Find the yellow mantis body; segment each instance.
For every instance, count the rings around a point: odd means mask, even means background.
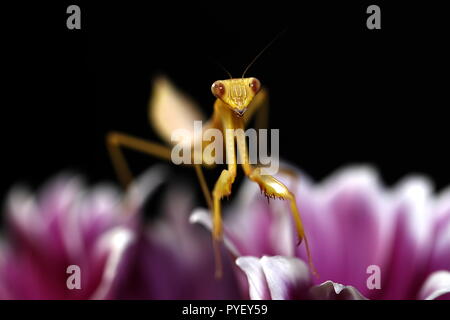
[[[222,171],[215,184],[212,192],[208,189],[201,167],[209,163],[208,159],[204,159],[205,163],[193,164],[206,200],[213,216],[213,241],[215,245],[216,259],[218,259],[217,244],[222,238],[221,199],[231,194],[237,171],[236,150],[239,151],[240,159],[239,163],[247,177],[258,184],[260,188],[268,198],[279,198],[289,201],[299,241],[305,240],[306,251],[311,266],[310,252],[294,194],[283,184],[272,176],[262,174],[260,168],[250,164],[246,140],[227,135],[224,131],[228,129],[244,129],[253,116],[257,116],[257,121],[262,122],[267,111],[267,91],[261,87],[260,81],[252,77],[215,81],[210,89],[216,98],[212,116],[206,123],[203,129],[215,128],[222,131],[225,138],[224,145],[228,167]],[[161,137],[168,145],[173,144],[170,137],[173,130],[181,128],[192,131],[192,125],[195,120],[203,120],[202,115],[191,101],[178,93],[166,79],[160,78],[155,81],[153,95],[149,105],[149,112],[150,120]],[[121,150],[122,146],[170,161],[171,159],[171,148],[167,146],[137,138],[123,133],[112,132],[107,135],[107,143],[113,164],[120,180],[124,185],[128,185],[132,180],[132,176]],[[193,135],[189,143],[194,144]],[[216,260],[217,265],[221,264]]]

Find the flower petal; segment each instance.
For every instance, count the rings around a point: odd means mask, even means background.
[[[125,197],[125,203],[132,206],[128,209],[132,211],[142,206],[149,196],[153,194],[158,186],[166,180],[168,173],[164,166],[153,166],[147,170],[137,178],[133,181],[129,188]]]
[[[127,250],[133,242],[135,238],[135,234],[129,229],[121,227],[114,228],[106,233],[99,239],[98,246],[99,251],[108,250],[108,257],[104,268],[101,282],[92,296],[92,299],[108,299],[111,294],[122,267],[124,266],[125,261],[124,257]]]
[[[198,223],[202,225],[207,229],[212,232],[212,220],[211,215],[208,210],[200,208],[194,210],[189,219],[190,223]],[[235,244],[233,240],[231,239],[226,231],[224,231],[223,241],[227,249],[236,257],[240,256],[240,253]]]
[[[409,177],[399,184],[394,195],[394,199],[391,210],[394,227],[394,231],[390,246],[385,248],[388,253],[387,268],[382,267],[383,273],[381,286],[382,288],[382,299],[414,299],[424,280],[424,271],[427,267],[432,247],[432,217],[433,209],[432,186],[428,179],[421,177]]]
[[[428,277],[419,293],[419,298],[426,300],[433,300],[443,296],[450,293],[450,271],[438,271],[433,273]]]
[[[252,300],[266,300],[271,298],[268,286],[261,263],[259,258],[249,256],[247,257],[241,257],[236,260],[236,264],[243,270],[247,277],[249,285],[249,295]]]
[[[448,189],[442,192],[437,202],[435,211],[436,217],[434,228],[434,235],[433,252],[431,260],[430,271],[445,270],[450,270],[450,260],[449,256],[450,248],[450,187]]]
[[[266,279],[273,300],[280,300],[305,298],[307,290],[310,286],[311,282],[309,270],[306,264],[301,260],[297,258],[278,256],[269,257],[264,255],[260,260]]]
[[[353,166],[340,170],[320,184],[316,184],[302,179],[297,188],[297,196],[299,207],[308,237],[313,261],[322,280],[314,278],[314,283],[318,285],[325,279],[331,279],[340,283],[346,283],[354,285],[364,295],[368,294],[366,284],[367,275],[366,270],[369,265],[378,265],[382,266],[386,255],[384,248],[389,242],[392,222],[388,217],[383,217],[380,213],[385,212],[389,206],[389,202],[383,190],[378,174],[369,166]],[[298,257],[305,261],[308,259],[303,245],[296,248]],[[290,189],[295,190],[295,185]]]
[[[251,299],[269,299],[280,300],[305,298],[311,283],[309,272],[308,268],[304,262],[296,258],[280,256],[264,256],[259,259],[255,257],[241,257],[236,260],[236,264],[246,273],[248,279],[250,295]]]
[[[352,286],[345,286],[341,284],[335,283],[331,281],[327,281],[319,285],[315,286],[310,289],[310,294],[314,299],[323,300],[367,300],[357,289]]]

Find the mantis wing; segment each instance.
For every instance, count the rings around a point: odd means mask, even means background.
[[[190,99],[179,91],[166,77],[157,77],[154,82],[152,95],[149,104],[149,114],[150,122],[161,138],[169,144],[173,144],[171,137],[173,131],[179,129],[187,130],[191,135],[190,141],[192,141],[194,134],[194,121],[203,121],[205,120],[204,116],[196,104]]]

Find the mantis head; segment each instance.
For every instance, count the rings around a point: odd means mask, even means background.
[[[261,85],[259,80],[253,77],[248,78],[241,78],[235,79],[221,80],[215,81],[212,85],[211,90],[214,96],[219,99],[223,102],[232,110],[239,116],[243,116],[254,96],[258,93],[261,88]]]

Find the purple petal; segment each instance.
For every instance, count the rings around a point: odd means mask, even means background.
[[[352,286],[345,286],[331,281],[327,281],[319,285],[312,287],[310,290],[310,294],[314,299],[321,300],[367,300],[357,289]]]
[[[431,251],[432,219],[431,188],[430,184],[427,180],[420,178],[410,178],[400,185],[397,192],[394,196],[396,200],[393,204],[392,215],[393,222],[395,227],[393,237],[390,242],[390,246],[386,246],[385,249],[389,254],[386,267],[382,267],[382,298],[387,299],[414,299],[416,294],[424,280],[426,275],[426,270]]]
[[[296,242],[292,219],[287,201],[275,199],[268,201],[266,197],[262,195],[257,184],[251,181],[246,180],[240,188],[235,205],[227,209],[224,214],[226,227],[228,230],[228,236],[233,240],[234,244],[239,250],[242,255],[248,255],[260,257],[264,255],[278,255],[293,256]]]
[[[255,300],[266,300],[271,299],[270,292],[268,286],[261,263],[259,258],[253,257],[241,257],[236,260],[236,263],[242,270],[246,274],[249,286],[249,291],[250,299]]]
[[[450,299],[450,271],[438,271],[433,273],[428,277],[419,293],[419,299],[430,300],[446,297],[448,299]]]
[[[450,188],[442,193],[438,200],[436,207],[436,221],[434,231],[434,237],[433,250],[431,260],[430,269],[431,271],[444,270],[450,270],[450,259],[449,255],[450,249]]]
[[[154,193],[158,186],[166,180],[168,173],[164,166],[153,166],[142,174],[136,179],[132,183],[129,188],[125,197],[125,202],[128,206],[128,210],[133,212],[140,208],[149,197],[151,195]]]
[[[214,278],[214,254],[211,244],[211,235],[200,226],[189,224],[188,214],[192,211],[192,198],[183,186],[179,184],[170,188],[163,202],[164,217],[153,223],[141,237],[135,254],[135,258],[130,269],[130,276],[121,291],[121,297],[143,299],[236,299],[241,297],[233,269],[238,269],[231,262],[227,253],[222,255],[223,276],[220,280]],[[205,210],[201,210],[190,217],[193,222],[200,220],[206,225],[210,224],[209,213]]]
[[[189,219],[190,223],[198,223],[202,225],[210,231],[212,231],[212,220],[211,215],[209,211],[205,209],[195,209],[191,215]],[[225,230],[223,238],[224,243],[227,249],[236,257],[240,256],[241,254],[236,245],[236,242]]]
[[[296,258],[277,256],[270,257],[264,256],[260,259],[253,257],[241,257],[236,260],[236,264],[246,273],[248,279],[250,291],[250,297],[253,299],[267,299],[271,298],[275,300],[296,299],[305,298],[311,282],[308,268],[304,262]]]
[[[104,234],[99,240],[97,249],[99,253],[107,251],[107,259],[104,268],[101,281],[99,285],[91,298],[94,299],[110,299],[121,272],[126,264],[125,253],[135,239],[135,233],[122,227],[118,227],[111,230]]]
[[[297,201],[302,216],[309,242],[313,262],[321,278],[328,279],[342,283],[350,283],[366,294],[367,267],[371,265],[383,265],[386,255],[385,247],[390,241],[389,235],[392,231],[389,219],[386,215],[380,214],[386,211],[389,205],[376,173],[370,167],[362,167],[353,167],[339,171],[325,182],[317,186],[312,185],[308,180],[303,178],[298,186],[290,185],[291,190],[297,189]],[[306,261],[307,257],[304,246],[299,246],[297,250],[297,256]],[[319,284],[318,278],[313,278],[314,282]]]
[[[305,296],[307,290],[311,284],[309,269],[304,262],[296,258],[279,256],[269,257],[265,256],[260,259],[267,281],[271,295],[273,300],[295,299],[299,299]]]

